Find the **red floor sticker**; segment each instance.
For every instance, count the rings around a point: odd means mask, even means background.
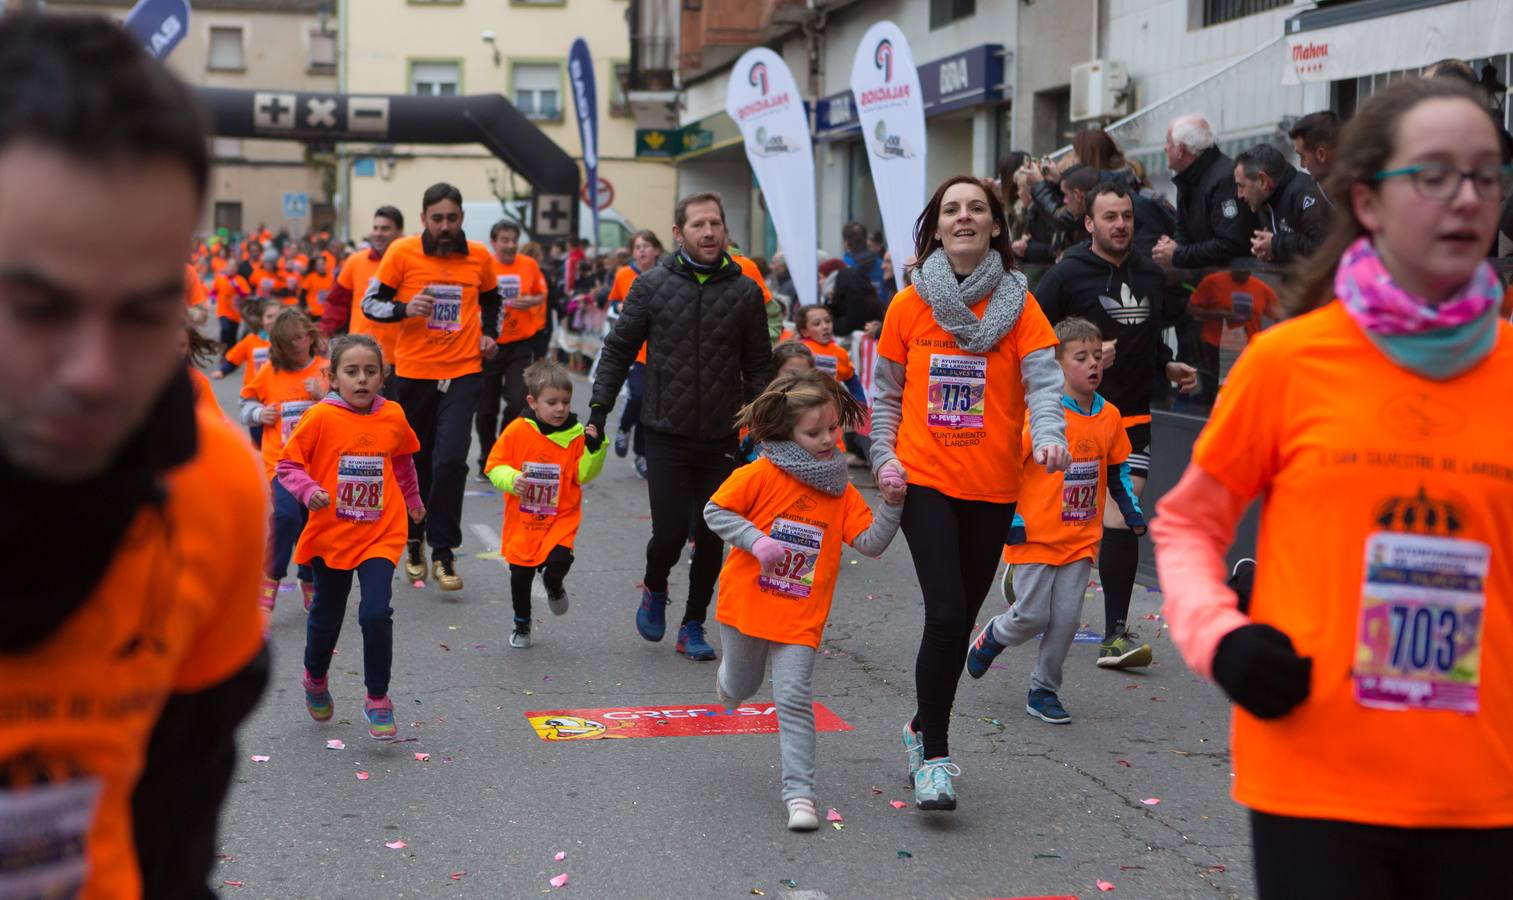
[[[688,736],[771,734],[778,732],[778,720],[775,706],[769,703],[757,703],[743,706],[733,710],[723,710],[713,706],[675,707],[631,707],[527,711],[525,715],[540,738],[546,741],[570,741]],[[820,732],[851,731],[852,727],[820,703],[814,703],[816,730]]]

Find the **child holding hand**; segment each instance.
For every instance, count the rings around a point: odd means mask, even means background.
[[[857,489],[848,482],[846,459],[838,447],[842,428],[855,423],[863,413],[855,400],[838,382],[815,371],[780,376],[741,413],[741,421],[761,448],[761,458],[735,471],[705,505],[704,516],[711,529],[733,546],[720,573],[717,614],[724,654],[717,675],[717,696],[724,707],[733,708],[759,690],[771,657],[789,829],[801,832],[819,827],[814,792],[816,743],[811,680],[815,653],[827,619],[840,564],[840,544],[845,541],[865,555],[879,557],[899,529],[904,490],[891,491],[876,518]]]

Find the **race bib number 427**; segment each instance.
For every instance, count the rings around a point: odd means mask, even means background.
[[[932,354],[930,358],[926,411],[927,425],[932,428],[983,428],[985,420],[987,360],[983,357],[946,354]]]

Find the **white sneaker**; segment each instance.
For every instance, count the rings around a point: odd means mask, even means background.
[[[523,625],[517,621],[512,630],[509,641],[511,648],[522,649],[531,647],[531,635],[528,621]]]
[[[738,706],[740,702],[732,698],[725,693],[717,672],[716,683],[716,689],[718,701],[722,709],[727,710],[735,710]]]
[[[787,827],[793,831],[813,831],[819,829],[820,823],[815,804],[814,799],[801,797],[788,800],[787,805],[789,815]]]
[[[547,604],[551,614],[559,616],[564,614],[568,611],[569,605],[569,598],[564,588],[554,592],[548,588],[547,591]]]

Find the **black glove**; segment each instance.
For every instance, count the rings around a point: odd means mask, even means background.
[[[1221,640],[1214,655],[1212,669],[1214,679],[1230,698],[1247,711],[1261,719],[1275,719],[1284,716],[1306,699],[1310,691],[1312,659],[1299,657],[1290,638],[1283,632],[1269,625],[1251,624],[1236,628]]]
[[[590,454],[597,453],[599,449],[603,446],[605,438],[602,429],[594,435],[589,435],[585,433],[585,448]]]
[[[602,442],[605,432],[605,428],[608,411],[603,405],[591,404],[589,418],[587,426],[593,428],[598,434]]]

